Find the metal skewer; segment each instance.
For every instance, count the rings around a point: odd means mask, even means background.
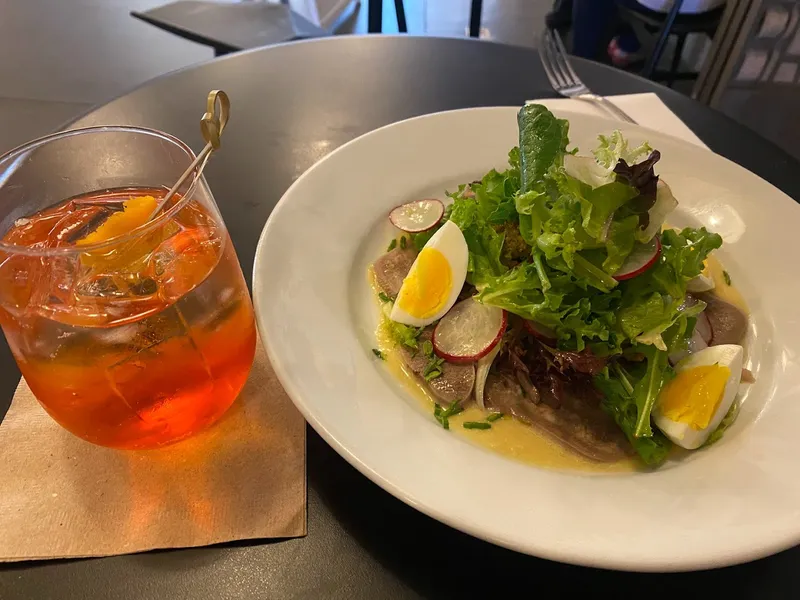
[[[207,110],[201,119],[201,132],[206,145],[169,191],[158,204],[148,220],[152,220],[167,204],[191,175],[198,166],[197,177],[201,175],[212,152],[220,147],[220,138],[229,118],[230,102],[226,93],[221,90],[212,90],[207,97]]]

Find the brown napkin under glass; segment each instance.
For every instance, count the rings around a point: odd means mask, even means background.
[[[117,555],[153,549],[199,546],[241,539],[303,536],[306,532],[305,422],[282,388],[259,341],[252,372],[239,398],[217,424],[192,438],[158,450],[122,451],[95,446],[74,436],[54,422],[39,405],[23,379],[20,383],[0,431],[0,561]]]

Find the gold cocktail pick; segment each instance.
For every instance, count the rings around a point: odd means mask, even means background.
[[[207,144],[164,197],[150,216],[152,220],[172,198],[191,175],[197,167],[197,177],[200,177],[212,152],[220,147],[220,139],[229,118],[230,108],[230,101],[226,93],[221,90],[212,90],[207,97],[207,109],[201,120],[201,133]]]

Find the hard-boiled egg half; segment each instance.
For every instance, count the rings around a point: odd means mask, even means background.
[[[737,395],[742,372],[743,350],[742,346],[730,344],[709,347],[690,355],[675,366],[676,376],[661,391],[653,416],[656,425],[674,443],[686,449],[695,449],[701,446],[718,426],[729,410]]]
[[[421,327],[430,324],[445,315],[456,301],[465,281],[468,262],[468,248],[460,228],[451,221],[447,221],[430,239],[418,255],[402,285],[390,315],[391,320],[411,326]]]

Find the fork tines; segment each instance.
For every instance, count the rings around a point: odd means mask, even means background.
[[[543,66],[550,82],[555,91],[564,96],[570,97],[588,92],[588,89],[579,78],[573,69],[569,61],[565,47],[558,33],[553,30],[545,29],[542,38],[540,53]]]

